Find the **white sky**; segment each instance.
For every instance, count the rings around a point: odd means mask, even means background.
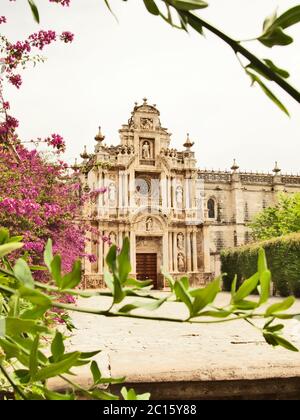
[[[299,136],[300,106],[279,88],[273,88],[291,112],[291,118],[286,117],[258,88],[250,88],[250,81],[241,68],[231,50],[208,32],[205,39],[192,30],[190,35],[170,27],[162,20],[147,13],[141,0],[111,0],[111,4],[119,20],[118,24],[100,0],[72,0],[72,7],[66,8],[50,3],[46,0],[36,0],[40,10],[41,26],[34,23],[25,0],[18,0],[14,3],[3,0],[0,15],[6,15],[9,23],[1,26],[1,31],[15,40],[24,38],[31,33],[40,29],[71,30],[76,37],[72,46],[59,43],[45,49],[44,53],[48,58],[47,62],[22,73],[24,83],[19,91],[12,87],[7,87],[6,94],[12,105],[12,114],[17,116],[21,121],[19,132],[24,140],[46,136],[54,132],[62,134],[67,142],[66,160],[71,163],[86,144],[91,153],[95,143],[93,139],[100,123],[108,143],[117,144],[119,140],[118,130],[129,118],[135,101],[141,102],[144,96],[148,97],[150,103],[155,103],[161,112],[161,121],[173,134],[173,147],[181,148],[188,131],[195,142],[195,149],[199,167],[204,168],[224,169],[230,167],[234,157],[242,169],[265,171],[272,170],[276,159],[284,172],[300,172],[299,163],[300,140]],[[300,2],[296,0],[210,0],[210,8],[201,11],[201,15],[229,34],[239,39],[248,39],[260,34],[263,20],[279,5],[279,13]],[[290,71],[292,83],[300,89],[300,23],[287,31],[296,39],[292,46],[269,49],[254,43],[248,43],[248,47],[263,58],[271,58],[280,66]]]

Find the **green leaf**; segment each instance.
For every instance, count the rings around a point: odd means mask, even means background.
[[[32,289],[25,286],[23,286],[18,289],[18,293],[20,297],[25,299],[35,305],[48,308],[52,306],[52,302],[51,298],[47,295],[35,289]]]
[[[63,340],[63,337],[61,333],[57,331],[55,336],[51,344],[51,353],[53,357],[54,362],[60,361],[61,355],[62,357],[65,351],[65,348]]]
[[[73,367],[79,358],[80,356],[80,352],[74,352],[67,358],[58,362],[50,364],[50,365],[40,369],[36,374],[34,377],[35,382],[36,381],[43,381],[49,378],[54,377],[67,372]]]
[[[120,253],[117,258],[119,275],[119,280],[121,284],[124,284],[125,282],[128,278],[129,273],[131,272],[130,255],[130,248],[129,239],[125,238],[123,242],[123,245]]]
[[[34,1],[32,0],[28,0],[28,3],[30,7],[34,18],[37,23],[40,23],[39,13],[36,5]]]
[[[197,317],[206,317],[221,318],[225,318],[232,314],[232,312],[230,311],[220,310],[218,311],[207,311],[201,312],[197,314]]]
[[[245,300],[240,300],[234,304],[234,306],[236,309],[245,310],[252,310],[258,307],[258,303],[253,301]]]
[[[101,379],[101,375],[102,377],[100,370],[96,361],[92,361],[90,368],[93,378],[94,384],[97,385]]]
[[[105,283],[109,289],[110,289],[112,293],[114,292],[114,288],[113,275],[109,272],[106,270],[104,270],[104,279]]]
[[[61,266],[61,256],[59,255],[55,255],[50,265],[51,269],[51,273],[53,278],[55,281],[56,285],[60,288],[62,283]]]
[[[9,233],[8,229],[4,228],[0,228],[0,245],[1,245],[5,243],[9,240]]]
[[[278,346],[280,346],[286,349],[294,352],[298,352],[299,350],[291,343],[285,339],[275,334],[271,333],[264,333],[263,335],[267,343],[275,347]]]
[[[292,296],[291,296],[282,301],[282,302],[271,305],[266,311],[265,316],[266,317],[272,316],[275,312],[276,313],[287,310],[288,309],[295,303],[296,299]]]
[[[260,274],[268,270],[267,262],[265,252],[263,248],[260,248],[258,252],[258,273]]]
[[[146,280],[142,281],[131,278],[129,278],[124,282],[124,286],[131,286],[137,288],[143,288],[153,284],[152,280]]]
[[[299,22],[300,22],[300,6],[298,5],[288,10],[276,19],[272,26],[278,26],[284,29],[293,25]]]
[[[43,392],[45,393],[45,398],[46,396],[47,400],[75,400],[75,398],[74,394],[62,393],[60,393],[48,390],[47,388],[43,388]]]
[[[13,268],[13,271],[15,276],[20,282],[20,283],[28,288],[34,288],[34,280],[33,278],[29,267],[25,260],[19,258]]]
[[[251,292],[255,290],[258,284],[259,280],[259,273],[256,273],[251,277],[243,282],[239,289],[238,290],[233,297],[232,302],[233,303],[235,304],[241,301],[245,298],[251,294]]]
[[[184,303],[187,307],[191,316],[193,316],[193,305],[191,299],[189,295],[180,281],[181,280],[177,280],[174,285],[174,291],[178,300]]]
[[[290,44],[293,43],[293,38],[283,32],[283,31],[280,27],[276,27],[271,29],[267,32],[258,38],[258,42],[259,41],[264,45],[269,48],[271,48],[274,46],[285,46]]]
[[[52,246],[52,240],[49,238],[45,247],[44,254],[44,260],[45,264],[50,272],[51,272],[51,263],[53,259]]]
[[[204,8],[208,7],[208,3],[204,1],[200,0],[167,0],[167,2],[177,10],[186,11],[195,10]]]
[[[217,295],[221,290],[221,277],[219,277],[216,279],[205,287],[205,288],[193,290],[190,291],[190,296],[195,297],[195,298],[192,305],[193,307],[193,314],[194,316],[200,311],[208,305],[214,301]]]
[[[8,243],[15,242],[21,242],[23,238],[23,236],[13,236],[9,238],[8,238],[6,242]]]
[[[268,332],[273,333],[278,332],[283,330],[284,326],[283,324],[277,324],[279,325],[270,326],[266,328],[263,328]]]
[[[90,393],[93,398],[95,399],[104,400],[119,400],[119,397],[106,391],[100,390],[102,389],[96,388],[98,389],[95,389]]]
[[[277,8],[271,15],[266,18],[263,24],[263,31],[266,32],[273,24],[277,18]]]
[[[271,277],[271,273],[268,269],[260,274],[260,296],[259,305],[261,305],[268,301],[270,295]]]
[[[27,319],[23,319],[12,317],[7,317],[6,320],[5,324],[6,330],[5,332],[7,336],[16,336],[22,333],[30,333],[34,334],[39,333],[46,333],[48,332],[48,328],[34,320]]]
[[[61,281],[61,288],[62,290],[67,289],[72,289],[79,285],[81,281],[81,273],[82,275],[81,266],[81,262],[80,260],[76,260],[73,265],[72,270],[72,271],[64,276]]]
[[[265,59],[263,60],[272,71],[284,78],[289,78],[290,76],[289,72],[281,68],[280,68],[273,63],[270,59]]]
[[[181,276],[180,281],[182,285],[185,289],[186,290],[188,290],[190,286],[189,282],[189,278],[186,276],[183,277],[182,278]]]
[[[9,254],[14,251],[23,247],[23,243],[14,242],[12,243],[6,243],[2,245],[0,245],[0,258],[4,257],[5,255]]]
[[[252,83],[257,83],[261,88],[266,95],[272,100],[274,104],[278,106],[280,110],[284,112],[286,115],[290,116],[288,111],[286,108],[280,101],[273,93],[261,80],[258,76],[251,72],[247,70],[246,71],[246,72],[250,77],[252,79]]]
[[[158,8],[154,0],[143,0],[146,7],[148,11],[149,12],[154,15],[159,15],[160,13]]]
[[[231,296],[233,299],[234,294],[235,296],[237,285],[237,276],[236,274],[231,285]]]
[[[162,268],[162,274],[167,281],[167,283],[173,293],[174,290],[174,286],[175,282],[172,277],[168,272],[165,272]]]
[[[29,369],[31,378],[33,378],[35,375],[38,369],[38,355],[39,339],[39,335],[37,334],[34,339],[30,354],[29,365]]]
[[[167,297],[162,299],[156,300],[150,303],[136,302],[134,302],[130,304],[128,304],[119,309],[118,312],[123,313],[127,313],[135,309],[143,309],[151,311],[158,309],[168,298]]]

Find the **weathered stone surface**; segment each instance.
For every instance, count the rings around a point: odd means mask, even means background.
[[[195,382],[264,380],[278,378],[289,378],[300,377],[300,353],[294,353],[281,348],[273,348],[265,343],[263,337],[259,332],[244,321],[236,321],[220,324],[187,324],[124,318],[110,318],[74,313],[73,320],[78,329],[71,338],[69,344],[72,348],[90,350],[101,348],[108,356],[111,376],[126,376],[128,382],[132,383],[171,382]],[[182,305],[174,303],[168,303],[161,309],[152,314],[182,318],[187,315]],[[285,336],[300,349],[300,322],[294,321],[286,321]],[[81,300],[79,304],[97,308],[107,308],[109,304],[109,298],[94,298],[86,300]],[[223,304],[229,300],[229,294],[222,293],[218,298],[218,303]],[[300,312],[300,304],[298,300],[292,312]],[[277,302],[278,298],[272,298],[271,302]]]

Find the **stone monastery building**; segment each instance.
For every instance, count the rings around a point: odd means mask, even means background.
[[[127,124],[122,125],[120,131],[120,144],[116,146],[108,146],[104,144],[104,137],[100,131],[96,138],[95,154],[89,155],[86,150],[81,155],[83,161],[80,166],[80,174],[84,192],[91,192],[91,203],[85,207],[84,217],[100,232],[97,239],[94,233],[87,252],[96,255],[96,261],[92,263],[85,262],[85,287],[98,287],[103,285],[104,258],[111,242],[121,246],[124,237],[129,237],[132,275],[139,279],[153,279],[155,289],[165,287],[161,268],[170,272],[174,278],[186,273],[194,284],[204,284],[220,272],[219,256],[221,249],[247,243],[251,239],[247,225],[254,215],[275,202],[278,192],[300,192],[300,176],[282,175],[276,163],[273,174],[244,173],[239,171],[238,165],[234,162],[230,172],[202,170],[198,168],[193,149],[193,144],[188,135],[181,151],[172,148],[169,131],[161,125],[159,112],[155,105],[150,105],[145,98],[141,105],[135,105]]]

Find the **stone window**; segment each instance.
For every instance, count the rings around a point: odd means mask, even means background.
[[[208,214],[208,218],[213,219],[217,218],[216,217],[216,209],[215,200],[211,198],[210,198],[207,203]]]

